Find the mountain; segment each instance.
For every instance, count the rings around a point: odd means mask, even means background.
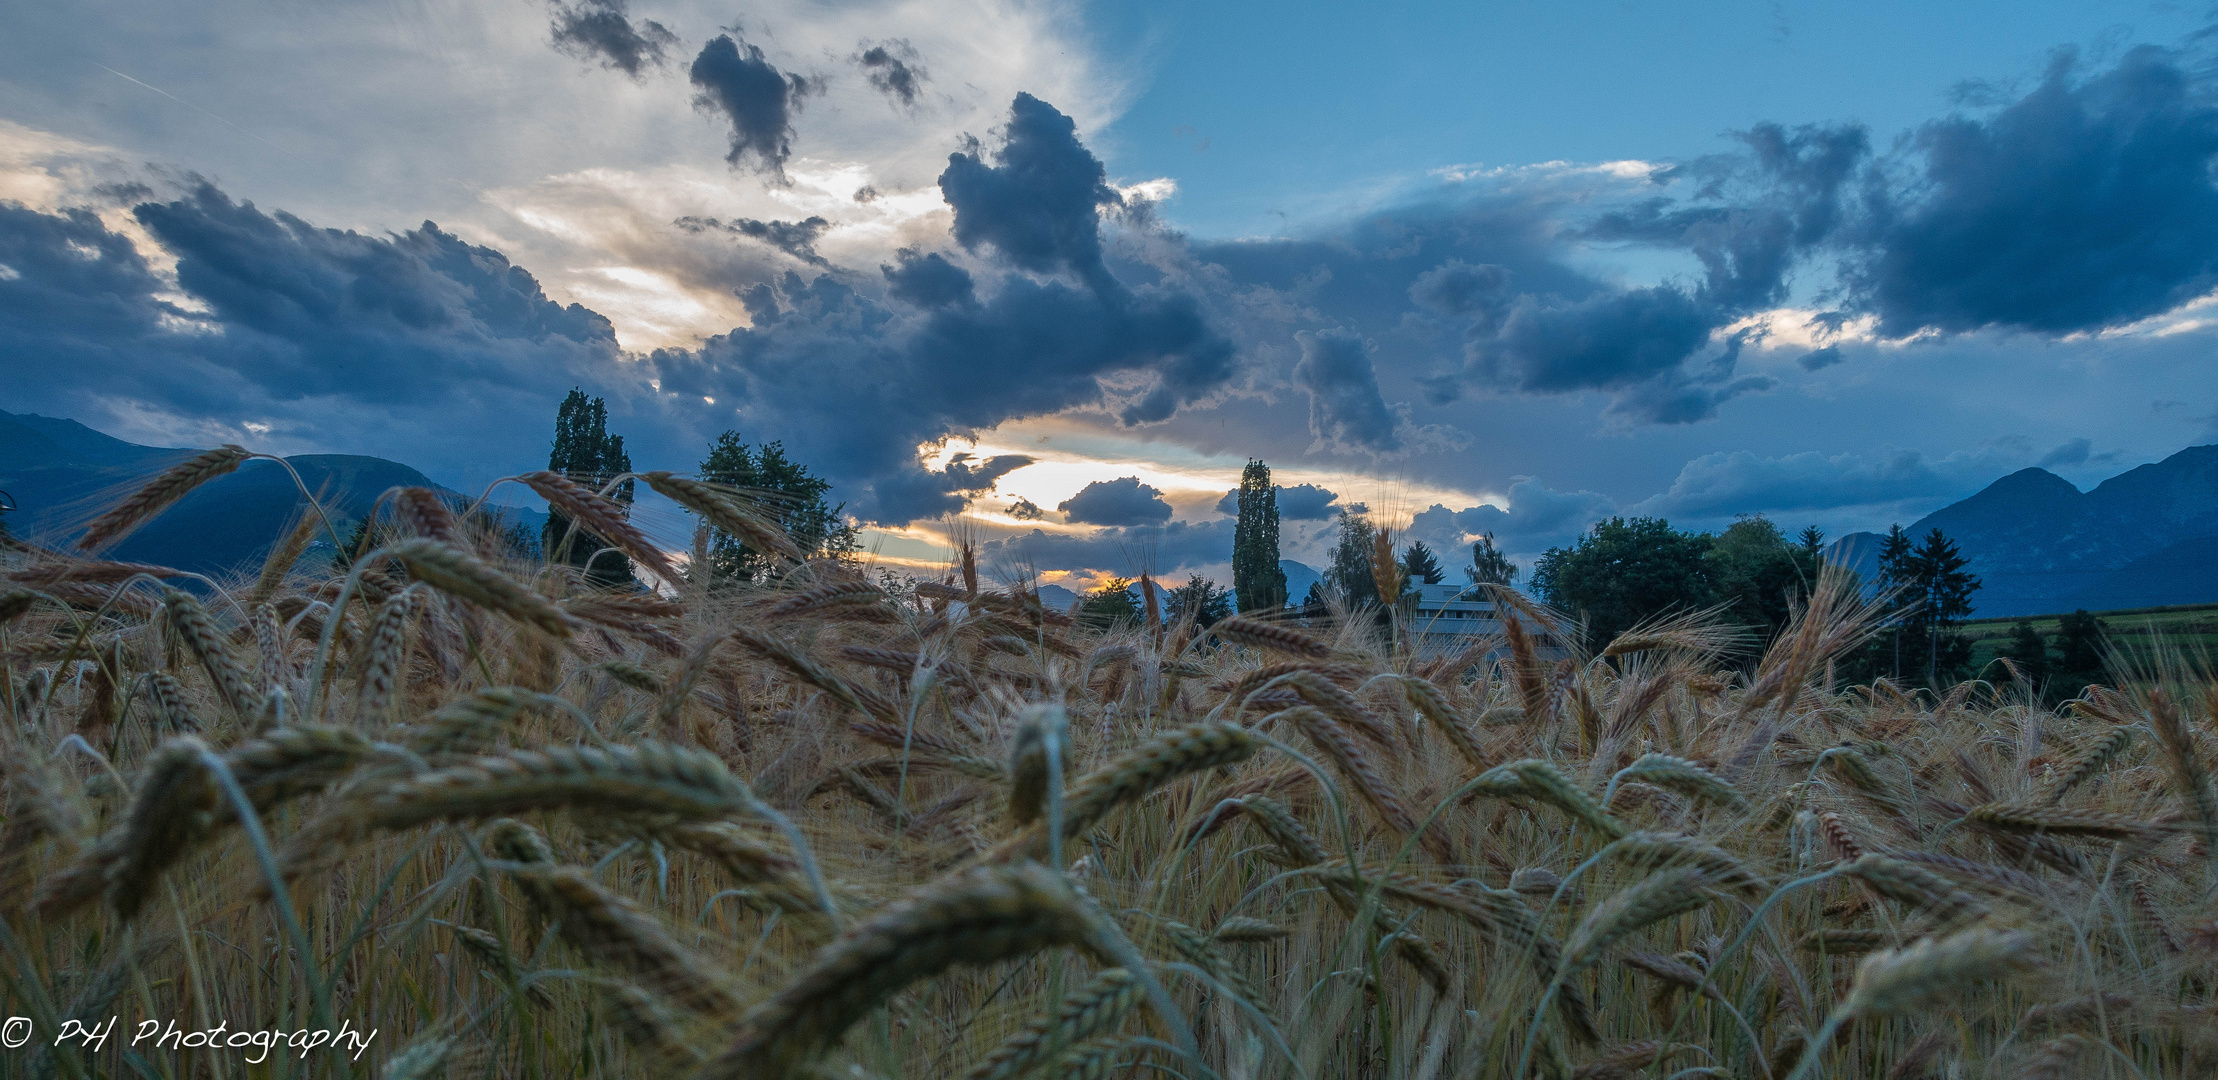
[[[1918,540],[1937,527],[1954,540],[1984,584],[1974,599],[1978,617],[2000,617],[2218,601],[2218,507],[2218,445],[2191,447],[2158,462],[2140,466],[2084,492],[2044,469],[2030,468],[2005,476],[1973,496],[1935,511],[1907,529]],[[1878,533],[1855,533],[1841,538],[1828,548],[1830,556],[1870,578],[1877,572]]]
[[[1289,605],[1298,605],[1302,603],[1312,585],[1320,581],[1322,577],[1320,572],[1306,564],[1289,560],[1281,560],[1278,565],[1286,577],[1287,587],[1287,597]]]
[[[17,536],[52,545],[62,544],[114,499],[194,451],[141,446],[111,437],[70,420],[0,412],[0,489],[10,493],[20,510],[9,515],[9,529]],[[208,481],[103,554],[112,559],[153,563],[210,575],[253,570],[304,505],[298,486],[285,468],[270,460],[253,460],[232,474]],[[393,486],[419,486],[444,491],[414,468],[382,458],[351,455],[301,455],[285,459],[311,492],[318,492],[332,526],[343,541],[352,522],[367,514],[378,496]],[[512,508],[506,512],[535,528],[545,516]],[[310,551],[330,551],[336,546],[329,535],[318,535]]]

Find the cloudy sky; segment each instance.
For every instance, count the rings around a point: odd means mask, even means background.
[[[719,431],[778,441],[831,479],[885,561],[933,566],[951,528],[983,538],[998,566],[1066,574],[1224,572],[1232,530],[1220,502],[1250,455],[1266,459],[1286,486],[1288,557],[1314,559],[1336,508],[1362,502],[1441,549],[1490,531],[1522,561],[1614,512],[1714,528],[1749,512],[1837,533],[1907,521],[2034,464],[2082,485],[2217,437],[2218,73],[2210,12],[2154,3],[1518,3],[1403,5],[415,0],[104,2],[17,6],[0,26],[0,409],[68,416],[138,442],[386,455],[463,490],[543,463],[555,403],[572,386],[603,396],[639,467],[688,468]],[[644,504],[648,524],[681,536],[674,511]]]

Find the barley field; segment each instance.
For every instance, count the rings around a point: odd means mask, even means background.
[[[296,568],[316,517],[279,540],[259,576],[194,588],[161,568],[101,561],[98,548],[239,463],[227,448],[172,469],[92,523],[82,550],[11,549],[0,600],[5,793],[0,892],[1,1076],[97,1077],[1227,1078],[2192,1078],[2218,1069],[2214,678],[2200,658],[2168,650],[2052,712],[2021,685],[1970,682],[1936,694],[1834,683],[1832,661],[1872,633],[1872,616],[1845,578],[1825,577],[1777,641],[1748,643],[1696,615],[1634,629],[1596,655],[1546,660],[1527,630],[1556,618],[1537,607],[1461,656],[1412,656],[1393,618],[1360,611],[1308,626],[1238,617],[1201,632],[1189,624],[1084,627],[962,559],[946,580],[895,593],[850,565],[789,559],[769,583],[685,583],[664,594],[594,590],[570,566],[515,562],[427,490],[389,492],[392,528],[342,574]],[[657,472],[637,478],[762,551],[791,551],[744,494]],[[520,478],[652,572],[685,581],[607,499],[547,473]]]

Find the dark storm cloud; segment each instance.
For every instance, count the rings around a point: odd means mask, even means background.
[[[1416,277],[1408,296],[1423,311],[1464,322],[1460,361],[1425,380],[1429,398],[1440,404],[1467,392],[1549,394],[1600,391],[1610,395],[1609,416],[1631,423],[1681,424],[1710,419],[1725,400],[1771,387],[1772,379],[1735,375],[1742,338],[1715,341],[1716,333],[1741,317],[1786,300],[1794,266],[1838,229],[1844,213],[1844,190],[1869,156],[1867,135],[1860,128],[1758,126],[1737,136],[1745,151],[1655,173],[1655,184],[1684,181],[1695,185],[1688,200],[1650,198],[1597,216],[1578,235],[1595,240],[1628,241],[1685,249],[1704,267],[1701,282],[1618,289],[1587,280],[1572,288],[1538,286],[1510,267],[1450,259]]]
[[[938,181],[945,198],[957,213],[953,236],[969,251],[988,244],[1017,267],[1041,273],[1070,272],[1097,290],[1116,288],[1103,266],[1098,207],[1123,205],[1119,194],[1107,185],[1104,165],[1078,142],[1073,120],[1030,94],[1019,93],[1012,105],[1006,143],[990,165],[978,154],[953,154]]]
[[[530,274],[491,249],[470,245],[426,222],[417,230],[384,238],[313,226],[285,212],[266,213],[203,183],[175,202],[139,204],[133,216],[176,257],[178,285],[208,306],[224,335],[201,351],[278,397],[332,396],[384,402],[441,396],[457,383],[562,381],[567,372],[599,366],[617,355],[613,329],[605,318],[581,306],[550,302]]]
[[[1459,366],[1427,380],[1428,395],[1436,404],[1454,400],[1469,386],[1496,393],[1561,394],[1593,389],[1611,394],[1609,413],[1624,420],[1661,424],[1689,423],[1710,418],[1723,401],[1773,385],[1767,377],[1734,377],[1742,338],[1735,336],[1710,353],[1712,335],[1730,315],[1674,286],[1666,286],[1596,292],[1575,302],[1523,293],[1502,307],[1472,311]]]
[[[1811,351],[1797,360],[1798,365],[1807,371],[1817,371],[1839,363],[1844,359],[1839,344],[1834,344]]]
[[[1173,511],[1158,489],[1142,483],[1134,476],[1090,483],[1069,499],[1059,503],[1056,509],[1064,513],[1071,522],[1115,527],[1157,525],[1169,520]]]
[[[762,49],[725,34],[708,41],[690,66],[689,79],[699,91],[694,102],[698,108],[722,114],[732,125],[727,162],[736,169],[751,158],[757,171],[784,178],[784,165],[792,153],[793,119],[807,96],[822,90],[819,82],[797,74],[782,73],[765,59]]]
[[[1861,307],[1879,316],[1881,333],[1900,337],[1926,329],[1960,332],[1995,326],[2058,335],[2121,324],[2163,312],[2218,285],[2218,192],[2210,172],[2218,147],[2218,110],[2208,78],[2189,69],[2180,55],[2153,46],[2129,51],[2109,70],[2085,77],[2072,54],[2059,54],[2036,89],[1986,119],[1954,117],[1924,125],[1913,138],[1914,157],[1899,164],[1895,181],[1874,187],[1870,222],[1860,232],[1848,276]]]
[[[1009,516],[1018,520],[1039,520],[1045,517],[1045,513],[1042,509],[1027,498],[1019,497],[1008,509]]]
[[[1107,184],[1104,165],[1078,141],[1073,120],[1030,94],[1019,93],[1012,104],[1005,142],[989,165],[980,153],[953,154],[939,179],[944,198],[955,211],[954,236],[969,251],[986,246],[1020,268],[1044,274],[1068,271],[1084,284],[1102,308],[1124,326],[1124,340],[1153,356],[1154,387],[1119,411],[1127,425],[1165,421],[1179,407],[1215,391],[1232,376],[1234,346],[1208,328],[1200,303],[1188,293],[1136,293],[1113,276],[1103,261],[1099,208],[1124,204]]]
[[[628,0],[580,0],[575,4],[552,3],[551,33],[554,47],[567,54],[640,79],[648,69],[663,67],[667,62],[667,50],[679,43],[676,35],[659,23],[642,19],[635,26],[628,16]]]
[[[787,274],[737,290],[751,324],[691,348],[627,358],[601,315],[548,301],[529,272],[431,225],[385,238],[332,230],[232,200],[207,184],[134,213],[174,257],[183,306],[157,299],[173,291],[128,244],[86,211],[51,215],[0,205],[0,316],[23,384],[43,379],[53,399],[142,401],[178,417],[226,421],[281,411],[315,439],[316,416],[356,425],[437,424],[458,440],[536,442],[546,409],[573,385],[606,397],[640,453],[681,460],[726,428],[783,440],[796,457],[837,482],[851,512],[887,524],[952,512],[1028,459],[1010,456],[923,469],[917,447],[1019,418],[1096,405],[1142,419],[1162,417],[1191,396],[1215,391],[1231,371],[1232,344],[1211,329],[1196,298],[1162,282],[1131,288],[1110,275],[1082,234],[1099,227],[1094,203],[1066,204],[1033,188],[1101,169],[1050,108],[1025,104],[995,165],[970,157],[966,177],[1021,206],[1029,230],[1056,235],[1062,262],[1094,280],[1076,282],[1009,271],[1006,259],[982,260],[977,281],[941,256],[908,254],[885,277],[890,300],[859,292],[839,274]],[[766,222],[764,238],[792,243],[815,225]],[[954,197],[958,224],[1003,207]],[[1072,220],[1047,221],[1042,208],[1058,205]],[[1014,237],[1000,222],[985,233]]]
[[[1127,287],[1101,263],[1098,209],[1103,167],[1077,140],[1070,121],[1039,100],[1020,95],[1012,109],[1006,144],[987,161],[982,153],[952,155],[943,192],[955,211],[955,235],[989,254],[1050,277],[1004,272],[982,282],[937,254],[903,253],[883,274],[895,306],[861,293],[828,273],[808,281],[794,273],[741,292],[752,325],[711,339],[698,350],[664,350],[650,359],[672,406],[704,430],[734,422],[776,427],[801,457],[849,483],[850,509],[871,521],[902,522],[961,509],[963,492],[916,468],[916,446],[1022,417],[1118,403],[1127,423],[1164,419],[1185,402],[1219,389],[1232,373],[1233,345],[1209,327],[1197,298],[1163,283]],[[1112,398],[1105,385],[1138,386]]]
[[[1791,130],[1776,124],[1761,124],[1734,136],[1748,149],[1740,155],[1706,158],[1658,175],[1659,182],[1685,178],[1698,186],[1688,205],[1658,198],[1602,215],[1587,228],[1587,235],[1601,240],[1633,240],[1684,247],[1701,262],[1705,275],[1693,298],[1725,314],[1741,314],[1784,301],[1792,269],[1799,258],[1832,235],[1843,219],[1843,189],[1869,157],[1869,134],[1857,126],[1803,126]]]
[[[814,244],[832,226],[825,218],[815,216],[796,222],[737,219],[727,223],[714,218],[688,217],[678,218],[674,223],[680,229],[693,233],[721,231],[759,241],[776,248],[808,264],[829,269],[831,264],[815,251]]]
[[[1437,407],[1469,395],[1600,393],[1608,395],[1612,417],[1632,423],[1685,423],[1713,416],[1718,403],[1769,384],[1733,376],[1738,350],[1729,342],[1713,342],[1713,332],[1735,320],[1736,314],[1677,284],[1627,290],[1590,278],[1563,263],[1562,222],[1582,201],[1568,196],[1502,194],[1400,209],[1359,219],[1317,239],[1196,245],[1196,257],[1221,267],[1227,279],[1249,290],[1266,290],[1302,320],[1361,335],[1373,345],[1369,363],[1376,391],[1365,385],[1344,338],[1297,338],[1302,388],[1331,387],[1333,392],[1312,395],[1312,424],[1327,444],[1368,452],[1396,449],[1410,441],[1384,387],[1409,384]]]
[[[1739,134],[1743,153],[1696,160],[1657,177],[1695,185],[1685,200],[1653,199],[1598,216],[1584,235],[1684,249],[1701,261],[1705,277],[1684,298],[1729,317],[1784,302],[1797,264],[1832,257],[1836,328],[1855,314],[1876,315],[1881,336],[1901,339],[1921,332],[1966,333],[1992,328],[2059,336],[2114,327],[2162,313],[2218,287],[2218,100],[2207,68],[2183,52],[2142,45],[2106,69],[2090,72],[2070,50],[2058,53],[2034,88],[1981,115],[1957,115],[1926,123],[1885,154],[1874,156],[1860,126],[1757,127]],[[1811,371],[1839,360],[1822,349],[1804,360]]]
[[[895,299],[923,308],[934,308],[952,305],[975,304],[975,283],[970,273],[936,252],[920,255],[911,248],[896,251],[898,266],[881,266],[881,272],[887,281],[889,294]]]
[[[1281,520],[1325,520],[1336,516],[1341,508],[1335,505],[1338,495],[1330,490],[1310,484],[1275,487],[1276,504]],[[1239,490],[1233,488],[1215,505],[1220,514],[1237,515]]]
[[[1354,450],[1388,452],[1401,448],[1395,429],[1395,419],[1381,395],[1371,355],[1372,345],[1358,334],[1330,329],[1296,334],[1301,354],[1293,370],[1293,383],[1310,396],[1309,424],[1313,436],[1323,443]]]
[[[134,216],[175,257],[175,286],[157,276],[127,240],[84,211],[45,214],[0,202],[0,340],[7,341],[11,391],[92,417],[147,408],[182,421],[237,432],[244,421],[261,421],[282,436],[335,440],[423,427],[425,416],[469,412],[468,427],[433,423],[439,438],[452,442],[539,435],[538,405],[526,425],[514,405],[555,400],[570,385],[592,385],[610,376],[618,353],[610,324],[588,309],[549,302],[531,275],[490,249],[468,244],[430,224],[386,238],[315,227],[289,214],[265,212],[201,183],[173,201],[138,205]]]
[[[872,86],[904,106],[914,106],[928,76],[918,61],[918,53],[906,40],[894,39],[869,46],[854,56],[854,61],[864,69]]]

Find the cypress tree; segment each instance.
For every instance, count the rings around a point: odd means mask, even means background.
[[[1250,459],[1242,474],[1233,549],[1234,588],[1241,611],[1276,611],[1286,606],[1286,578],[1280,562],[1279,532],[1280,521],[1269,467],[1259,459]]]

